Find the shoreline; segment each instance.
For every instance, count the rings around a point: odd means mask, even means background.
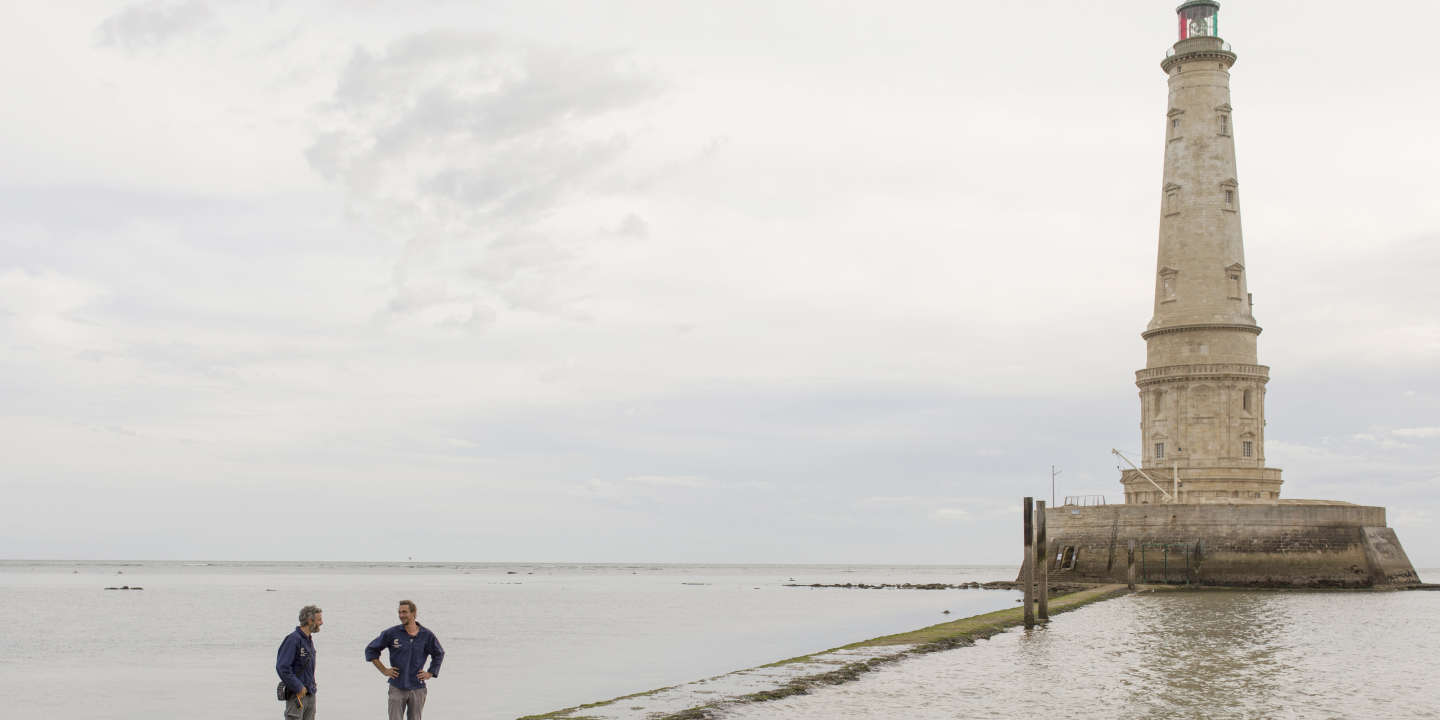
[[[977,641],[1023,624],[1023,608],[1015,607],[958,619],[906,632],[882,636],[700,680],[519,718],[518,720],[616,720],[620,718],[657,718],[661,720],[709,720],[723,707],[770,701],[807,693],[811,687],[848,683],[875,669],[913,656],[973,645]],[[1097,585],[1051,597],[1049,605],[1051,616],[1129,593],[1124,584]]]

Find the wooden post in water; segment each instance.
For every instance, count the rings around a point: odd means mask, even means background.
[[[1035,559],[1039,574],[1038,605],[1038,618],[1042,621],[1048,621],[1048,595],[1049,591],[1048,576],[1048,551],[1045,510],[1047,503],[1043,500],[1037,501],[1036,512],[1037,535]]]
[[[1033,518],[1033,497],[1026,496],[1023,501],[1023,527],[1024,537],[1023,542],[1024,550],[1021,580],[1023,586],[1024,626],[1028,629],[1034,627],[1034,614],[1033,599],[1034,585]]]
[[[1127,555],[1127,580],[1128,590],[1132,592],[1135,591],[1135,539],[1129,540]]]

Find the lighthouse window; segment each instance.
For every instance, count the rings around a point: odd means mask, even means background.
[[[1253,457],[1253,441],[1246,440],[1242,442],[1242,453],[1244,457]]]
[[[1168,142],[1175,142],[1182,139],[1179,132],[1181,125],[1181,120],[1184,110],[1173,108],[1167,112],[1167,116],[1170,120],[1169,126],[1170,130]]]
[[[1252,391],[1247,389],[1243,391],[1242,408],[1247,411],[1252,411]]]
[[[1227,207],[1233,207],[1234,203],[1234,190],[1225,190],[1225,203]]]
[[[1219,135],[1229,135],[1228,115],[1221,114],[1219,117]]]
[[[1162,267],[1159,273],[1160,302],[1170,302],[1175,300],[1176,296],[1176,277],[1178,271],[1169,267]]]
[[[1180,205],[1178,192],[1181,186],[1171,183],[1166,186],[1164,193],[1164,203],[1166,216],[1180,213]]]
[[[1154,444],[1154,455],[1156,460],[1164,459],[1164,451],[1165,447],[1163,442],[1159,442]]]

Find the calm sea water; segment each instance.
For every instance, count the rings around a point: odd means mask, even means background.
[[[295,625],[297,609],[312,602],[324,608],[325,626],[317,635],[319,714],[329,718],[383,717],[384,679],[363,658],[363,645],[395,621],[395,604],[403,597],[418,603],[420,621],[438,634],[448,652],[440,678],[432,682],[428,710],[432,717],[511,718],[676,684],[963,616],[1014,606],[1017,593],[1002,591],[875,591],[787,588],[784,583],[964,582],[1015,578],[1016,568],[966,567],[354,564],[314,563],[97,563],[0,561],[0,614],[6,619],[0,663],[0,707],[24,708],[23,716],[56,720],[200,717],[219,720],[279,717],[282,706],[273,699],[275,649]],[[105,591],[104,586],[143,586],[143,592]]]
[[[810,695],[746,706],[726,714],[727,720],[812,720],[846,718],[969,719],[973,718],[1278,719],[1440,718],[1440,592],[1396,592],[1206,591],[1129,595],[1056,616],[1046,629],[1008,631],[971,647],[922,656],[885,667],[846,685],[817,689]],[[1421,571],[1422,577],[1436,577],[1435,571]]]

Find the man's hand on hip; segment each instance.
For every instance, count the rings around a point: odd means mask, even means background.
[[[426,671],[422,671],[417,674],[417,679],[421,681],[432,679],[434,676],[430,672]]]

